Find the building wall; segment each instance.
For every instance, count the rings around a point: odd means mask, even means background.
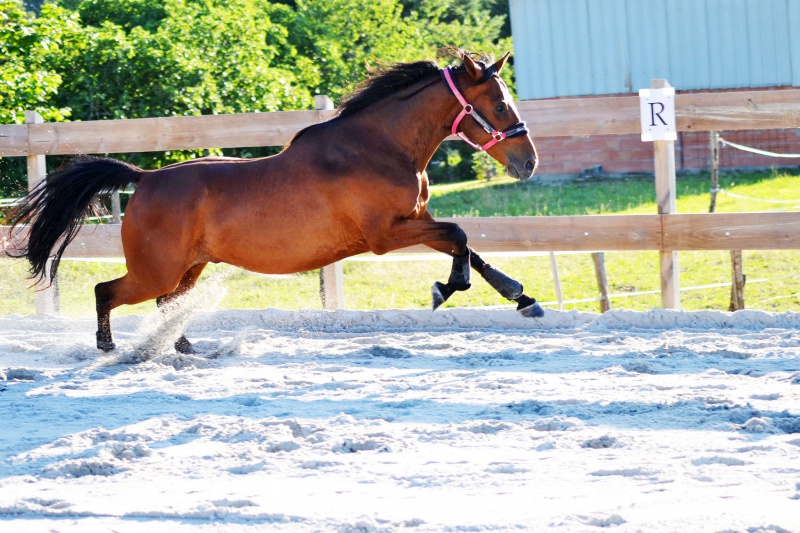
[[[579,174],[584,170],[601,165],[603,174],[653,173],[653,143],[642,142],[639,135],[606,135],[608,136],[576,137],[534,138],[540,161],[537,173],[541,175],[556,175]],[[767,130],[745,131],[721,132],[722,137],[732,142],[779,153],[800,154],[800,130]],[[675,144],[677,170],[704,170],[710,167],[710,136],[708,132],[681,132]],[[720,167],[724,168],[796,166],[800,165],[800,159],[780,159],[758,155],[721,145]]]
[[[800,0],[510,0],[511,25],[514,42],[514,61],[518,98],[522,100],[571,96],[636,93],[638,89],[650,87],[651,79],[665,78],[678,90],[747,88],[800,85]]]
[[[517,92],[519,100],[581,96],[637,93],[639,88],[649,88],[653,79],[667,79],[677,91],[800,86],[800,0],[509,0],[514,48],[514,62]],[[604,173],[653,172],[652,144],[641,142],[638,135],[535,139],[541,160],[539,173],[544,174],[576,174],[587,168],[601,165]],[[721,132],[731,141],[775,152],[800,153],[800,138],[798,130],[780,131]],[[708,132],[681,134],[676,144],[676,169],[683,170],[708,168],[710,155]],[[731,168],[744,167],[796,166],[798,159],[775,159],[724,148],[721,153],[721,166]]]

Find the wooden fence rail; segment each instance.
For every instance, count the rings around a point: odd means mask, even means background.
[[[458,223],[466,232],[471,246],[478,252],[620,251],[649,250],[659,251],[787,249],[800,249],[800,212],[779,212],[775,213],[746,213],[576,216],[443,218],[438,220]],[[123,257],[119,224],[84,225],[64,254],[64,258],[100,258]],[[0,226],[0,253],[12,248],[7,226]],[[434,253],[430,248],[420,245],[397,250],[403,253]],[[17,244],[25,242],[23,234]]]
[[[479,251],[576,251],[659,250],[663,257],[680,250],[800,249],[800,213],[677,214],[659,204],[659,214],[618,216],[508,217],[443,219],[458,222],[468,234],[471,244]],[[333,117],[334,110],[307,111],[56,123],[31,123],[19,125],[0,125],[0,156],[27,156],[30,162],[46,155],[92,154],[283,145],[300,129]],[[677,131],[743,130],[800,128],[800,89],[680,94],[675,96]],[[574,98],[519,102],[518,107],[534,135],[546,137],[633,134],[641,132],[638,96]],[[119,224],[84,226],[64,257],[122,257]],[[658,198],[674,196],[674,166],[662,155],[671,153],[656,146],[656,181]],[[673,306],[673,298],[664,296],[669,291],[677,295],[677,271],[672,272],[673,281],[666,279],[662,260],[662,303]],[[0,226],[0,253],[10,247],[8,228]],[[426,247],[419,246],[401,250],[405,252],[430,252]]]
[[[14,125],[0,125],[0,157],[11,156],[85,154],[161,151],[166,150],[284,145],[300,129],[332,117],[334,112],[330,110],[216,115]],[[742,91],[719,93],[678,94],[675,98],[677,127],[679,131],[692,131],[800,128],[800,88],[768,91]],[[574,98],[518,102],[518,108],[534,135],[543,137],[633,134],[641,132],[638,96]]]

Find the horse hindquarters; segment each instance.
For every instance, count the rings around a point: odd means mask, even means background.
[[[176,168],[151,172],[142,182],[130,199],[122,227],[122,243],[128,272],[120,278],[98,284],[95,289],[98,325],[97,338],[98,348],[107,351],[114,349],[110,325],[110,312],[121,305],[131,305],[155,299],[160,307],[191,289],[208,261],[207,257],[199,252],[202,230],[203,199],[205,190],[200,181],[184,166],[179,174]],[[181,349],[189,350],[189,342],[181,342]]]

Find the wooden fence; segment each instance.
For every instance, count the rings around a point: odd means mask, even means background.
[[[661,253],[662,306],[679,309],[677,251],[687,250],[800,249],[800,213],[676,214],[675,209],[674,148],[671,141],[654,142],[657,215],[460,218],[456,220],[464,229],[476,251],[579,251],[656,250]],[[30,113],[24,125],[0,125],[0,156],[27,156],[30,184],[44,176],[44,155],[161,151],[166,150],[283,145],[301,128],[333,117],[332,109],[309,111],[56,123],[43,123],[35,113]],[[800,128],[800,89],[679,94],[675,96],[677,131],[715,131]],[[534,136],[580,136],[640,133],[639,100],[637,96],[574,98],[519,102],[518,107]],[[84,226],[64,257],[118,257],[122,255],[119,224]],[[53,295],[44,294],[37,302],[37,310],[53,310]],[[0,225],[0,243],[8,243],[8,229]],[[424,246],[408,248],[402,252],[431,252]]]

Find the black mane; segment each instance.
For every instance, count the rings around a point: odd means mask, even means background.
[[[374,68],[368,66],[368,77],[358,85],[353,93],[343,98],[333,120],[357,113],[367,107],[434,75],[438,75],[440,67],[436,61],[431,60],[406,63],[391,63],[385,66]],[[450,56],[462,62],[454,70],[459,71],[464,69],[463,62],[463,56],[468,55],[474,59],[485,69],[493,60],[490,55],[469,52],[458,48],[449,48],[441,51],[446,55]],[[296,140],[310,130],[315,129],[326,123],[310,125],[298,132],[291,141]]]
[[[353,114],[369,106],[417,83],[438,72],[440,67],[436,61],[421,61],[417,62],[392,64],[385,68],[370,69],[368,77],[357,86],[356,90],[342,101],[337,115],[342,117]]]
[[[372,68],[368,66],[368,77],[356,87],[355,91],[341,101],[337,115],[341,117],[353,114],[371,105],[411,86],[437,73],[440,68],[436,61],[420,61],[408,63],[392,63],[384,67]],[[476,54],[457,48],[448,48],[440,51],[445,55],[452,57],[462,62],[455,70],[463,70],[463,57],[470,54],[484,69],[492,63],[492,58],[485,54]]]

